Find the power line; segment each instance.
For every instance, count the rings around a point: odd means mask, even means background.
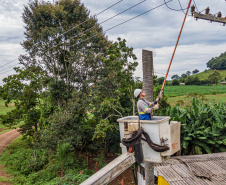
[[[140,14],[127,20],[112,27],[104,31],[105,32],[117,27],[123,24],[125,24],[125,23],[130,21],[147,13],[164,5],[166,4],[164,3],[163,3],[159,5]],[[100,34],[98,33],[96,34],[91,37],[81,41],[80,42],[70,46],[70,47],[73,46],[74,46],[81,43],[86,41],[87,40],[92,38]],[[169,0],[167,3],[172,1],[173,0]]]
[[[88,19],[79,24],[74,27],[73,27],[65,32],[64,32],[55,38],[59,38],[58,37],[63,35],[74,29],[83,24],[91,19],[91,18]],[[119,1],[115,3],[103,10],[96,14],[96,16],[101,14],[107,10],[113,7],[123,1],[124,0],[119,0]],[[9,64],[14,61],[18,59],[15,59],[1,66],[0,67],[2,67]]]
[[[90,18],[84,21],[78,25],[74,27],[73,27],[65,32],[59,35],[57,38],[60,36],[65,34],[74,29],[83,24],[89,20],[92,18]],[[109,9],[113,7],[123,1],[124,0],[121,0],[117,2],[107,8],[96,14],[96,16],[99,15]]]
[[[105,30],[104,32],[106,32],[115,28],[130,21],[143,15],[149,12],[162,6],[174,0],[170,0],[166,2],[165,0],[163,1],[165,2],[157,6],[142,13],[127,20],[116,25],[111,27],[111,28]],[[86,41],[87,40],[88,40],[100,34],[98,33],[94,35],[93,36],[81,41],[80,42],[70,46],[71,47]],[[130,9],[145,1],[147,0],[145,0],[129,8]],[[11,71],[11,70],[7,71],[6,71],[2,73],[0,73],[1,74]],[[122,11],[124,12],[128,10],[129,9]],[[9,68],[12,67],[11,65]],[[121,2],[120,0],[119,2]],[[119,14],[121,14],[120,12]],[[113,17],[115,17],[114,15]],[[16,65],[18,65],[17,63]]]
[[[105,20],[98,24],[100,24],[100,25],[118,16],[135,7],[145,2],[147,0],[144,0],[132,6],[127,9],[126,9],[123,11]],[[88,31],[97,26],[95,25],[90,28],[84,31],[80,32],[72,37],[69,38],[70,41],[72,38],[75,38],[79,36],[79,35]],[[54,46],[48,49],[51,49],[63,44],[65,44],[65,42],[63,43],[61,43]]]
[[[164,0],[165,4],[166,5],[168,9],[175,11],[181,11],[185,14],[187,14],[183,11],[186,10],[187,10],[187,8],[183,8],[181,4],[180,0],[178,0],[179,6],[180,4],[180,9],[176,9],[172,8],[167,5],[168,2],[167,2]],[[191,16],[193,15],[189,15],[187,16]]]
[[[183,11],[184,15],[185,13],[182,7],[180,0],[178,0],[179,6],[180,4],[181,11]]]
[[[0,75],[8,72],[13,70],[14,69],[10,69],[10,70],[2,72],[1,74],[0,72]]]
[[[1,69],[0,72],[10,68],[15,66],[19,64],[18,62],[17,64],[15,64],[4,69]]]
[[[164,0],[164,2],[168,9],[175,11],[181,11],[186,10],[186,8],[184,9],[180,8],[182,9],[176,9],[169,7],[167,3],[169,3],[165,1],[167,0]]]
[[[187,13],[184,12],[184,8],[183,10],[180,0],[178,0],[179,6],[180,4],[181,10],[182,10],[185,15]],[[189,15],[187,16],[191,16],[193,15]],[[186,7],[186,9],[187,9],[187,8]]]
[[[19,60],[17,59],[15,59],[1,66],[0,67],[2,67],[11,63],[15,61],[15,60]]]

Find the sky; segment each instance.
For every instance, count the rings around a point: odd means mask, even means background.
[[[104,31],[130,19],[133,19],[106,32],[109,40],[116,41],[118,37],[126,39],[128,47],[133,47],[135,53],[139,64],[133,76],[142,77],[142,49],[153,51],[154,55],[154,68],[155,74],[159,77],[165,76],[174,48],[185,14],[181,9],[179,2],[184,10],[187,8],[189,0],[166,0],[167,7],[163,0],[80,0],[90,12],[90,15],[96,15],[99,23],[115,15],[115,17],[101,25]],[[187,72],[197,69],[201,72],[207,69],[206,64],[211,58],[216,57],[226,51],[226,27],[219,23],[213,22],[211,23],[206,20],[196,20],[191,16],[190,9],[187,17],[176,52],[169,72],[168,79],[170,79],[172,75],[176,74],[180,75]],[[1,27],[0,32],[0,85],[3,85],[2,79],[15,73],[12,67],[19,66],[17,58],[20,54],[24,54],[25,52],[20,44],[25,39],[24,34],[24,24],[22,20],[22,13],[24,7],[30,0],[0,0],[0,23]],[[211,14],[215,14],[221,11],[222,17],[226,17],[226,0],[192,0],[191,5],[196,4],[196,11],[204,13],[208,6]],[[117,4],[100,14],[97,14],[116,3]],[[136,18],[133,18],[145,12],[146,13]],[[123,11],[125,12],[117,16],[116,15]],[[130,7],[134,8],[124,11]],[[54,3],[54,0],[49,1]]]

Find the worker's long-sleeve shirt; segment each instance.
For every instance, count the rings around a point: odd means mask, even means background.
[[[137,103],[138,115],[139,113],[140,120],[150,120],[151,118],[151,112],[152,114],[154,110],[155,109],[151,107],[154,107],[154,103],[153,102],[149,102],[142,98],[140,98]]]

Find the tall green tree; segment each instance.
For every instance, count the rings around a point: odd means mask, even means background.
[[[21,121],[25,121],[20,127],[20,131],[30,136],[37,131],[38,127],[38,122],[40,126],[44,123],[42,118],[46,118],[50,114],[52,110],[51,109],[47,104],[45,93],[43,93],[43,89],[46,87],[43,79],[46,75],[45,71],[42,70],[42,68],[34,66],[30,66],[26,68],[15,68],[17,74],[11,75],[3,79],[4,84],[1,90],[0,97],[4,100],[7,107],[9,103],[13,101],[15,104],[15,109],[9,112],[5,115],[0,115],[0,119],[3,124],[14,125]],[[49,110],[46,109],[50,108]]]
[[[187,71],[186,74],[188,76],[190,76],[191,72],[189,71]]]
[[[213,73],[208,76],[208,80],[212,83],[217,84],[218,82],[221,78],[221,76],[219,72],[215,70]]]
[[[174,79],[177,80],[180,78],[177,74],[173,75],[171,78],[173,81]]]
[[[133,97],[133,92],[137,85],[137,82],[133,78],[133,73],[135,69],[138,64],[136,61],[136,57],[133,53],[133,48],[129,48],[126,44],[126,40],[118,38],[118,41],[111,44],[107,52],[107,56],[102,58],[103,66],[100,71],[100,79],[92,87],[92,93],[94,98],[93,101],[95,105],[95,111],[96,117],[105,118],[111,115],[115,118],[122,117],[126,115],[130,115],[132,114],[134,98]]]
[[[104,34],[101,26],[97,23],[97,19],[93,16],[90,16],[89,12],[79,0],[61,0],[56,2],[56,4],[52,4],[49,2],[35,0],[29,2],[27,6],[25,6],[23,15],[22,17],[25,24],[25,34],[26,40],[22,42],[22,46],[27,52],[26,54],[20,56],[20,61],[26,66],[32,66],[30,65],[41,66],[48,74],[48,88],[55,102],[59,107],[63,107],[67,103],[71,96],[73,90],[79,90],[86,91],[90,83],[97,81],[98,77],[98,71],[102,63],[100,62],[101,58],[106,53],[106,49],[109,44]]]
[[[110,45],[107,51],[107,56],[101,58],[100,75],[98,80],[94,83],[90,85],[88,93],[80,91],[74,93],[67,106],[64,110],[61,110],[48,119],[49,124],[46,129],[42,130],[38,136],[38,144],[48,148],[56,148],[58,141],[67,142],[71,144],[76,151],[104,149],[104,151],[110,151],[114,148],[118,149],[119,135],[117,128],[119,124],[115,121],[119,118],[127,115],[131,115],[133,111],[133,92],[140,84],[140,80],[133,80],[133,73],[137,64],[136,57],[133,53],[133,49],[126,46],[126,41],[119,38],[118,40]]]
[[[192,71],[192,74],[196,74],[200,72],[198,71],[200,70],[196,69]]]
[[[213,58],[207,62],[207,67],[211,69],[220,70],[225,70],[226,68],[226,52],[222,53],[220,53],[222,54],[218,57]]]

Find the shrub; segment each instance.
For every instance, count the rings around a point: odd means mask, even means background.
[[[178,105],[173,108],[169,107],[167,113],[171,118],[171,120],[176,120],[181,122],[181,141],[182,153],[183,155],[192,154],[197,154],[217,152],[226,152],[226,138],[225,134],[226,130],[226,104],[222,103],[217,104],[213,102],[207,104],[199,103],[197,98],[193,98],[193,101],[191,106],[187,108],[182,108]]]
[[[33,172],[36,172],[42,169],[48,162],[48,154],[46,150],[40,149],[18,149],[17,151],[6,158],[5,157],[6,166],[9,166],[14,169],[21,172],[22,174],[27,175]]]
[[[174,79],[172,82],[173,87],[174,86],[178,86],[180,84],[179,80]]]

